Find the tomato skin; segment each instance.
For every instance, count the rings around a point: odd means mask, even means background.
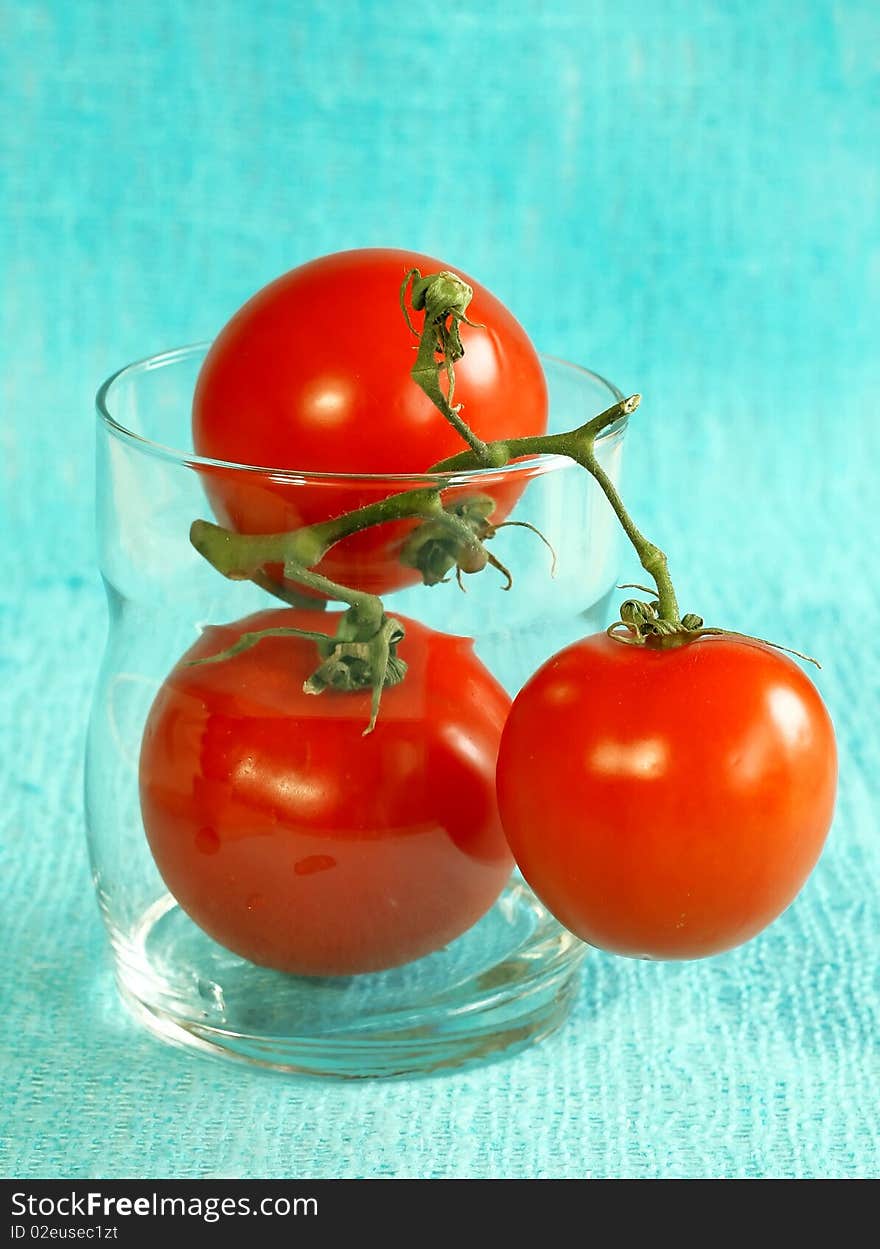
[[[493,784],[497,750],[510,699],[472,652],[470,640],[441,635],[409,620],[398,652],[411,666],[402,684],[385,690],[377,729],[363,738],[369,715],[369,692],[304,694],[301,685],[317,664],[314,644],[297,638],[265,639],[232,659],[188,668],[185,661],[219,652],[248,630],[290,626],[332,633],[339,617],[325,612],[283,609],[261,612],[232,624],[208,628],[165,679],[147,719],[140,759],[141,806],[148,843],[168,889],[196,923],[225,947],[256,963],[299,975],[343,975],[386,969],[437,950],[469,928],[495,902],[513,866],[498,815]]]
[[[399,288],[409,268],[427,275],[450,267],[442,261],[413,251],[366,249],[328,255],[293,269],[258,292],[226,323],[206,356],[196,386],[193,405],[193,444],[198,455],[242,464],[333,474],[420,474],[440,460],[463,449],[461,439],[411,379],[415,339],[407,327],[399,303]],[[455,404],[463,404],[463,417],[484,441],[544,432],[547,425],[547,389],[540,361],[524,330],[498,299],[468,277],[474,293],[468,316],[481,325],[463,326],[464,358],[456,364]],[[401,488],[399,483],[289,483],[251,474],[205,470],[205,487],[220,522],[247,533],[281,532],[324,520],[376,501]],[[419,573],[398,563],[399,549],[415,522],[390,523],[344,539],[318,567],[322,575],[377,594],[419,581]],[[522,488],[521,482],[492,487],[496,524],[510,512]]]
[[[714,954],[745,942],[773,921],[794,899],[818,859],[832,820],[837,780],[836,742],[830,718],[814,685],[794,662],[768,646],[740,637],[710,636],[668,649],[628,645],[602,634],[583,639],[548,660],[517,696],[502,738],[498,767],[498,793],[503,825],[518,865],[536,893],[561,922],[583,940],[607,951],[642,958],[689,959]]]

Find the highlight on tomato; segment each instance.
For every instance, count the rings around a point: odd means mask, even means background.
[[[208,352],[198,378],[193,401],[193,446],[200,456],[228,462],[327,475],[321,480],[289,484],[210,466],[203,467],[205,488],[219,523],[242,533],[279,533],[335,517],[386,497],[402,487],[385,476],[422,473],[462,448],[461,438],[410,375],[416,357],[411,298],[407,295],[410,325],[402,313],[400,292],[408,273],[435,274],[449,268],[444,262],[419,253],[392,249],[361,249],[325,256],[297,267],[260,290],[227,322]],[[548,420],[546,383],[540,361],[525,331],[502,303],[474,279],[460,275],[472,289],[464,354],[454,362],[454,403],[477,436],[485,441],[544,433]],[[317,566],[318,573],[353,588],[379,594],[418,582],[421,574],[401,561],[401,551],[416,522],[403,519],[363,530],[340,541]],[[495,505],[493,523],[502,523],[518,499],[522,483],[496,480],[485,489]],[[338,480],[338,474],[378,474],[375,482]]]
[[[541,666],[515,699],[501,742],[497,779],[501,818],[517,864],[535,892],[557,919],[585,942],[616,954],[655,959],[690,959],[715,954],[745,942],[765,928],[792,902],[818,859],[831,824],[838,776],[833,726],[815,686],[795,662],[768,645],[736,635],[704,636],[665,644],[629,642],[600,633],[571,645]]]
[[[398,653],[408,666],[404,680],[385,689],[377,728],[363,736],[370,714],[371,690],[309,694],[302,688],[315,669],[315,642],[296,636],[270,636],[218,662],[197,662],[229,650],[248,633],[290,628],[332,634],[339,621],[338,613],[280,608],[207,629],[170,672],[155,698],[144,731],[139,767],[141,808],[150,849],[170,893],[197,924],[224,947],[255,963],[298,975],[335,976],[383,970],[437,951],[472,926],[493,904],[510,875],[512,861],[499,819],[495,791],[495,757],[511,699],[474,654],[470,640],[448,636],[406,619]]]

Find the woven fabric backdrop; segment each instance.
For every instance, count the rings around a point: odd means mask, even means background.
[[[2,510],[2,909],[0,1139],[3,1173],[22,1176],[856,1176],[878,1173],[878,652],[875,540],[878,434],[880,19],[875,0],[559,0],[459,3],[158,0],[134,7],[95,0],[18,0],[3,7],[0,47]],[[683,602],[711,618],[821,655],[820,685],[836,720],[842,754],[840,803],[828,851],[796,906],[749,947],[698,965],[655,965],[590,955],[574,1015],[558,1037],[510,1060],[444,1078],[347,1085],[272,1077],[170,1050],[137,1029],[117,1000],[87,867],[81,804],[83,729],[106,624],[92,541],[92,395],[99,380],[126,360],[212,334],[248,294],[281,271],[324,251],[377,243],[432,251],[478,276],[511,306],[542,349],[587,363],[646,398],[627,439],[626,496],[645,529],[670,551]]]

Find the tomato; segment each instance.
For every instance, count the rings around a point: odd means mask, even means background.
[[[286,608],[258,613],[231,624],[208,628],[163,682],[147,719],[140,760],[140,797],[145,831],[157,866],[172,895],[199,926],[225,947],[256,963],[300,975],[341,975],[389,968],[439,949],[469,928],[496,901],[513,864],[499,821],[494,785],[497,750],[510,699],[473,653],[470,640],[443,635],[407,619],[399,654],[410,666],[402,684],[385,689],[376,730],[362,737],[370,712],[370,692],[305,694],[301,686],[318,664],[315,644],[300,638],[266,638],[235,656],[212,664],[188,666],[186,661],[216,654],[248,631],[286,626],[333,633],[336,614]]]
[[[408,270],[417,267],[424,276],[450,267],[442,261],[409,251],[370,249],[328,255],[290,271],[258,292],[224,327],[206,356],[196,385],[193,407],[193,445],[200,456],[250,465],[332,474],[420,474],[439,460],[464,449],[461,439],[410,377],[416,341],[405,323],[398,294]],[[462,326],[465,355],[457,364],[454,403],[463,405],[462,416],[484,441],[545,432],[547,421],[547,389],[538,357],[522,327],[496,298],[468,277],[474,293],[468,316],[480,326]],[[246,533],[281,532],[337,516],[401,490],[401,483],[327,480],[291,484],[262,475],[208,468],[204,470],[205,487],[220,523]],[[401,546],[416,522],[393,522],[350,536],[332,549],[317,570],[337,582],[377,594],[417,582],[420,574],[398,563]],[[493,521],[501,522],[517,500],[522,484],[509,482],[489,488],[497,506]]]
[[[498,795],[503,824],[517,863],[538,896],[565,926],[592,946],[635,957],[685,959],[709,955],[740,944],[762,930],[793,900],[818,858],[831,822],[836,788],[836,753],[833,726],[815,687],[796,664],[772,648],[737,636],[704,637],[670,649],[628,645],[602,634],[575,643],[544,664],[517,696],[503,735],[498,764]]]

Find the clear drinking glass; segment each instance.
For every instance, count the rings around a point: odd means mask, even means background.
[[[355,1077],[437,1071],[522,1046],[553,1031],[567,1015],[585,948],[547,913],[499,850],[501,833],[483,854],[461,837],[450,796],[424,794],[424,750],[401,717],[432,716],[429,684],[414,676],[403,713],[386,690],[374,739],[400,731],[413,779],[407,797],[421,812],[383,836],[356,817],[351,828],[323,827],[319,810],[303,817],[303,788],[315,783],[304,721],[290,747],[298,772],[277,761],[272,813],[247,807],[248,759],[238,758],[233,777],[194,776],[177,787],[143,776],[142,742],[150,708],[170,671],[205,630],[283,605],[250,581],[227,581],[194,550],[188,535],[194,518],[223,518],[235,498],[265,509],[268,532],[322,512],[337,514],[400,491],[436,484],[432,477],[337,476],[219,463],[192,454],[189,426],[192,391],[207,343],[168,352],[121,369],[98,391],[98,555],[109,604],[109,637],[93,701],[87,746],[86,811],[93,876],[123,998],[144,1025],[171,1042],[285,1071]],[[563,645],[605,625],[617,568],[617,524],[603,496],[585,471],[562,457],[541,457],[505,468],[458,474],[445,492],[444,503],[489,494],[510,519],[536,526],[556,551],[555,577],[548,548],[525,526],[500,529],[490,546],[514,575],[510,590],[495,568],[465,579],[467,594],[453,582],[425,587],[414,574],[383,595],[387,611],[459,639],[511,697],[541,662]],[[311,975],[260,965],[207,935],[201,909],[179,887],[178,867],[166,857],[161,875],[143,824],[156,795],[173,824],[174,854],[208,892],[217,919],[206,925],[225,940],[225,922],[248,924],[271,944],[308,917],[321,949],[352,936],[365,913],[388,931],[391,949],[413,949],[409,936],[395,945],[394,923],[427,926],[427,951],[401,965],[346,974],[324,960]],[[615,387],[589,371],[545,357],[552,431],[574,428],[622,397]],[[226,732],[237,711],[206,721],[188,693],[170,713],[168,768],[205,753],[208,735]],[[469,690],[460,691],[461,728],[442,744],[466,792],[479,768],[467,731]],[[342,551],[367,589],[387,583],[387,552],[375,538]],[[462,935],[442,941],[446,911],[452,914],[473,882],[477,912],[501,895]],[[393,806],[384,756],[355,808],[361,812]],[[613,481],[619,480],[624,419],[596,442],[598,458]],[[250,695],[240,658],[214,664],[235,707]],[[210,789],[207,826],[190,827],[191,807]],[[316,709],[341,707],[349,695],[331,690],[309,701]],[[237,813],[234,831],[216,793],[228,792]],[[201,922],[191,919],[162,878],[167,876]],[[369,947],[376,927],[366,926],[357,940]],[[340,751],[337,775],[348,776],[349,759]],[[413,856],[431,871],[412,874]]]

